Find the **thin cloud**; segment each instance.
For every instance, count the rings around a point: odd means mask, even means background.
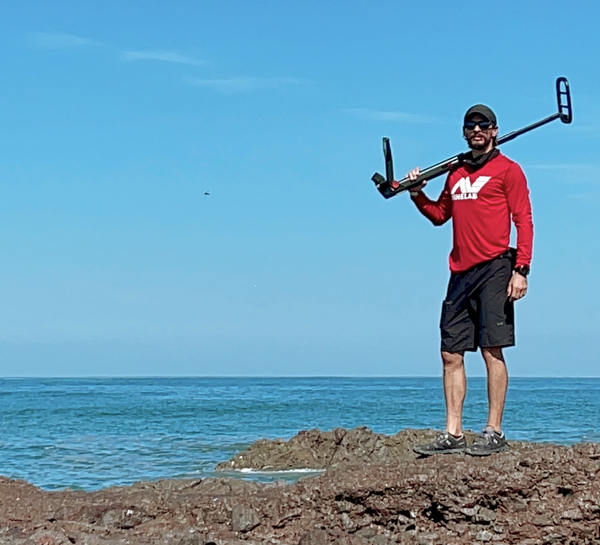
[[[591,164],[575,163],[564,163],[562,164],[541,164],[527,165],[526,169],[545,170],[578,170],[576,171],[597,169],[600,168],[596,165]]]
[[[93,40],[72,34],[64,33],[54,33],[34,32],[29,34],[29,39],[31,44],[37,47],[48,49],[66,49],[84,47],[89,46],[100,45],[99,43]]]
[[[152,51],[126,51],[122,53],[122,59],[129,62],[140,61],[156,61],[183,64],[194,66],[199,66],[207,64],[203,61],[189,57],[173,52],[158,50]]]
[[[33,32],[29,34],[29,41],[33,46],[45,49],[71,49],[92,46],[103,46],[115,52],[114,48],[88,38],[66,33]],[[121,56],[122,60],[131,62],[140,61],[157,61],[184,64],[194,66],[200,66],[206,64],[204,61],[187,56],[182,55],[178,53],[162,50],[130,51],[117,51]]]
[[[363,108],[356,108],[343,110],[347,113],[375,121],[387,121],[407,123],[427,124],[428,123],[438,123],[438,120],[431,117],[403,112],[393,111],[382,111]]]
[[[547,163],[543,164],[524,165],[525,172],[538,171],[543,171],[536,177],[543,176],[549,179],[555,179],[570,184],[587,185],[591,184],[597,186],[600,179],[600,165],[581,163],[558,163],[556,164]]]
[[[568,198],[579,201],[583,201],[587,204],[598,206],[600,203],[600,191],[588,191],[590,192],[572,194],[567,196]]]
[[[296,85],[306,83],[305,80],[290,77],[280,78],[239,77],[234,78],[212,79],[193,78],[189,78],[189,83],[196,86],[210,88],[216,91],[224,93],[237,93],[268,89],[288,85]]]
[[[583,136],[590,136],[595,137],[600,136],[600,125],[577,125],[569,129],[583,134]]]

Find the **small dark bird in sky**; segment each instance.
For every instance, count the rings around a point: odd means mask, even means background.
[[[204,192],[204,196],[210,196],[210,192],[209,191],[205,191],[207,192]]]

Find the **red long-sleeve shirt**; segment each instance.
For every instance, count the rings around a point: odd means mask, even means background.
[[[463,272],[473,266],[501,255],[508,249],[510,241],[511,218],[515,225],[517,236],[517,253],[515,266],[530,265],[532,256],[533,236],[533,227],[531,206],[526,178],[519,165],[500,153],[483,166],[476,170],[469,166],[463,165],[448,175],[443,191],[437,201],[432,201],[422,192],[413,199],[419,210],[435,225],[442,225],[452,217],[453,229],[453,248],[449,257],[449,265],[452,273]]]

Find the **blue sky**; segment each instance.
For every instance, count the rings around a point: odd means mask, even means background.
[[[506,352],[513,376],[599,376],[597,342],[600,331],[600,206],[600,72],[595,68],[600,51],[595,2],[535,2],[267,1],[24,1],[0,6],[2,148],[0,158],[0,376],[173,375],[440,375],[438,330],[439,310],[447,282],[451,227],[433,228],[403,195],[385,202],[369,182],[374,170],[382,170],[381,136],[391,137],[398,175],[417,165],[424,167],[464,150],[460,127],[463,113],[472,103],[484,102],[496,110],[502,135],[553,113],[556,108],[554,81],[559,75],[570,78],[575,120],[569,127],[557,121],[507,144],[502,151],[522,165],[530,181],[536,233],[529,295],[517,305],[517,347]],[[479,376],[485,372],[479,356],[470,356],[467,372]],[[430,182],[429,194],[438,195],[442,178]]]

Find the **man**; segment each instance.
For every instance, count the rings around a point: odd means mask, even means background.
[[[513,302],[526,295],[528,284],[527,279],[532,255],[533,229],[530,198],[526,179],[519,165],[502,154],[496,149],[497,120],[493,111],[485,105],[475,105],[467,111],[464,118],[463,135],[471,149],[462,164],[448,175],[444,189],[437,201],[430,200],[423,191],[426,181],[411,191],[411,198],[421,213],[436,225],[441,225],[452,218],[453,230],[453,246],[449,259],[451,275],[440,321],[444,392],[446,407],[446,429],[434,442],[413,448],[420,455],[463,452],[481,456],[509,448],[501,426],[508,381],[508,375],[502,348],[515,345]],[[486,365],[489,409],[487,425],[472,445],[468,447],[462,428],[462,413],[466,392],[464,351],[476,351],[479,346]],[[509,249],[511,218],[516,228],[517,250]],[[417,167],[407,175],[414,181],[420,172]]]

